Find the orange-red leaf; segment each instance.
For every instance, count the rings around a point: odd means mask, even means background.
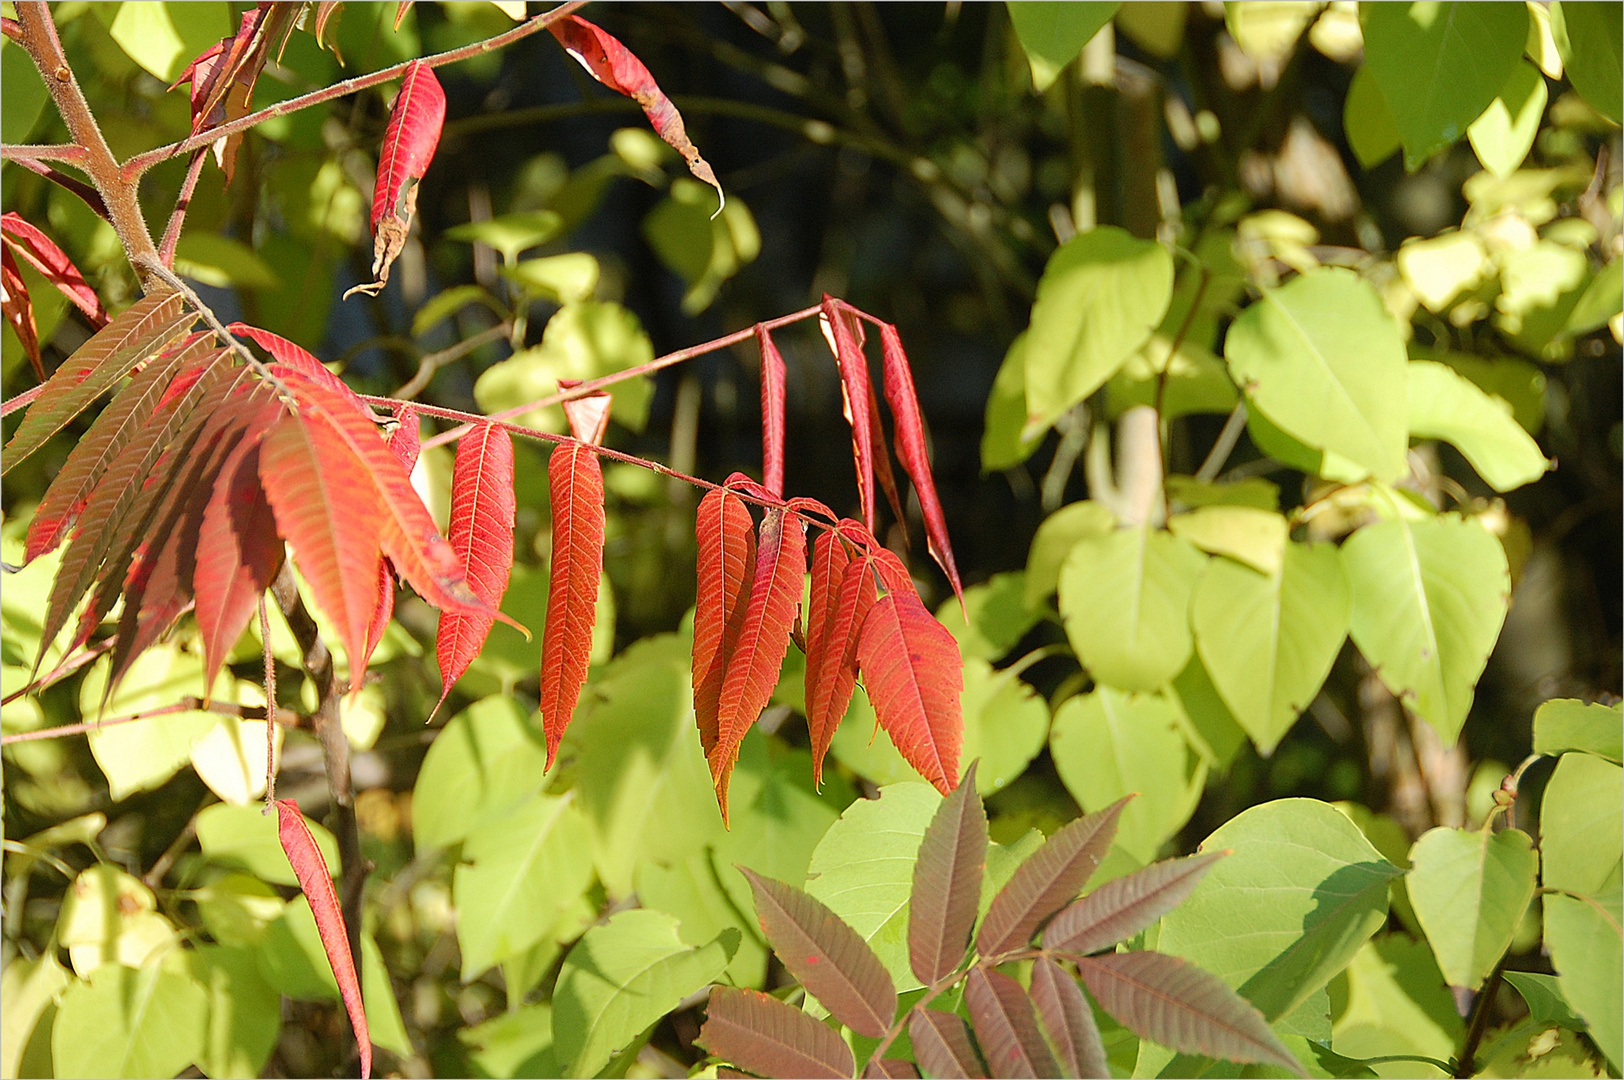
[[[960,699],[962,688],[962,663],[954,637],[928,611],[913,591],[894,588],[874,604],[863,624],[856,651],[867,691],[878,720],[906,761],[944,794],[951,791],[958,781],[958,762],[963,733]]]
[[[874,452],[869,401],[871,390],[866,360],[849,315],[840,302],[824,293],[820,317],[833,344],[841,377],[844,413],[852,429],[853,454],[863,520],[870,532],[875,530]]]
[[[417,183],[425,174],[436,151],[444,119],[446,103],[444,92],[431,68],[415,60],[406,69],[399,92],[393,104],[380,153],[370,220],[375,238],[373,273],[377,282],[361,289],[373,293],[387,283],[390,267],[403,248],[416,207]]]
[[[873,557],[863,556],[842,566],[839,589],[819,640],[815,645],[809,638],[807,655],[808,719],[815,783],[821,783],[822,760],[850,703],[858,672],[858,638],[877,596]],[[814,581],[814,604],[819,599]]]
[[[296,803],[291,800],[278,800],[275,804],[278,812],[279,840],[312,911],[321,941],[357,1039],[363,1080],[369,1080],[372,1060],[372,1049],[359,981],[341,909],[327,865]]]
[[[755,536],[751,514],[742,499],[727,490],[712,490],[701,501],[696,518],[698,586],[695,611],[692,674],[696,719],[704,751],[708,756],[717,744],[720,697],[728,662],[742,629],[755,570]]]
[[[962,588],[951,546],[942,509],[930,467],[926,435],[909,364],[895,326],[887,323],[880,326],[886,397],[893,417],[897,453],[917,492],[925,525],[930,553],[941,567],[962,604]]]
[[[42,231],[14,212],[6,212],[0,219],[0,229],[11,248],[68,298],[87,317],[93,328],[99,329],[108,323],[109,317],[96,293],[67,255]]]
[[[551,24],[549,29],[568,53],[599,83],[637,101],[657,134],[682,155],[693,175],[716,189],[720,198],[726,199],[714,172],[688,137],[681,115],[640,60],[615,38],[587,20],[570,15]]]
[[[43,380],[45,376],[31,300],[24,280],[9,247],[0,246],[0,308],[8,324],[12,327],[37,378]]]
[[[513,531],[516,508],[513,486],[514,458],[510,435],[498,424],[481,424],[459,441],[452,479],[452,502],[447,539],[466,570],[468,583],[475,595],[492,609],[498,608],[508,584],[513,557]],[[442,613],[435,647],[443,685],[437,709],[482,647],[494,622],[491,616]]]
[[[841,585],[845,568],[852,559],[849,551],[836,532],[830,529],[820,533],[812,548],[809,604],[805,616],[805,636],[804,647],[806,654],[805,695],[806,715],[809,719],[815,713],[819,690],[819,664],[829,628],[838,610]]]
[[[869,425],[875,453],[873,459],[876,476],[881,490],[885,495],[895,520],[902,530],[904,545],[909,543],[907,520],[900,493],[891,464],[890,457],[885,448],[883,423],[871,380],[868,389]]]
[[[603,478],[596,453],[574,442],[558,444],[549,461],[549,478],[552,513],[553,545],[548,604],[541,655],[540,709],[548,749],[547,765],[550,769],[565,730],[572,718],[588,670],[601,571],[605,523]]]
[[[718,738],[708,757],[723,817],[727,821],[727,791],[731,773],[742,739],[770,700],[790,639],[791,626],[797,614],[806,566],[805,535],[800,520],[777,509],[768,509],[761,524],[755,567],[746,614],[722,684],[718,721]]]
[[[758,324],[755,329],[761,360],[761,400],[764,474],[764,485],[773,496],[782,498],[784,487],[784,461],[786,430],[785,416],[786,398],[786,367],[781,354],[765,328]]]
[[[369,624],[362,667],[366,667],[382,638],[394,613],[396,580],[392,566],[386,557],[379,561],[377,594],[373,616]],[[415,466],[420,451],[420,431],[416,411],[409,405],[402,405],[397,415],[397,425],[387,437],[388,447],[409,475]]]

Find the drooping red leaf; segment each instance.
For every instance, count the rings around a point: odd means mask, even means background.
[[[387,438],[388,445],[409,476],[414,469],[420,455],[421,443],[421,430],[418,412],[411,404],[403,404],[395,412],[396,425]]]
[[[196,620],[202,641],[205,661],[205,687],[212,687],[220,667],[252,617],[258,598],[270,584],[282,562],[285,549],[259,478],[259,443],[265,430],[280,414],[280,406],[273,401],[261,407],[244,438],[222,466],[203,515],[197,538],[198,556],[193,578]]]
[[[696,517],[698,548],[696,601],[692,671],[695,713],[702,745],[707,757],[717,745],[721,691],[728,664],[744,624],[755,567],[755,536],[751,514],[742,499],[727,490],[712,490],[701,500]]]
[[[809,604],[806,616],[804,647],[806,658],[804,683],[806,716],[813,734],[814,781],[820,783],[821,759],[817,729],[820,707],[822,666],[829,639],[829,631],[839,609],[840,593],[844,572],[851,559],[848,548],[833,529],[821,533],[813,545]]]
[[[910,586],[908,591],[896,587],[874,603],[863,623],[857,646],[857,658],[877,718],[902,756],[919,774],[945,794],[956,786],[963,728],[960,698],[962,691],[962,661],[954,638],[923,605]]]
[[[325,48],[324,35],[327,27],[332,17],[342,6],[344,0],[320,0],[316,5],[315,14],[314,31],[319,46]]]
[[[1304,1077],[1302,1066],[1271,1030],[1261,1013],[1217,976],[1175,957],[1148,950],[1083,958],[1078,961],[1079,973],[1095,1000],[1118,1021],[1137,1034],[1176,1051],[1201,1054],[1234,1061],[1267,1063]]]
[[[885,449],[883,434],[883,423],[871,382],[869,401],[870,429],[876,450],[874,461],[878,483],[892,511],[894,519],[901,530],[905,546],[911,543],[900,491],[892,469],[889,455]]]
[[[769,701],[789,645],[791,627],[798,610],[806,561],[804,529],[799,519],[777,509],[768,509],[761,524],[756,559],[748,605],[735,648],[728,659],[720,696],[717,742],[708,758],[724,822],[728,821],[727,793],[731,772],[742,740]]]
[[[1162,861],[1106,883],[1060,912],[1043,931],[1044,948],[1069,955],[1084,955],[1104,949],[1130,937],[1179,905],[1191,892],[1208,870],[1228,852],[1211,852],[1177,860]]]
[[[396,579],[390,560],[381,557],[379,564],[377,594],[373,615],[369,623],[362,666],[366,666],[382,640],[394,613]],[[416,411],[408,404],[400,407],[396,415],[396,424],[386,438],[389,448],[409,476],[415,465],[420,451],[420,429]]]
[[[964,958],[978,911],[988,843],[988,827],[985,809],[974,784],[976,764],[972,763],[959,786],[942,802],[922,838],[914,871],[909,907],[908,933],[910,964],[915,975],[926,985],[932,985],[952,972]]]
[[[970,969],[964,989],[964,997],[979,1044],[993,1075],[1001,1077],[1053,1077],[1059,1075],[1059,1066],[1038,1027],[1036,1013],[1031,999],[1017,981],[1001,972],[976,966]]]
[[[869,401],[872,393],[866,359],[856,335],[857,331],[850,316],[838,300],[824,293],[820,318],[833,345],[841,378],[844,414],[852,430],[853,454],[863,520],[871,534],[876,528],[874,478],[874,450]]]
[[[1025,948],[1040,925],[1077,896],[1109,849],[1116,830],[1118,818],[1131,795],[1098,812],[1076,819],[1054,833],[1016,869],[1009,881],[994,898],[977,934],[977,948],[983,957],[992,957],[1014,949]]]
[[[41,501],[30,524],[25,549],[25,562],[53,550],[66,537],[108,466],[134,437],[165,407],[161,400],[182,361],[182,354],[178,353],[149,362],[98,416],[84,436],[75,445]]]
[[[926,1073],[933,1077],[961,1077],[983,1080],[987,1075],[976,1053],[964,1021],[955,1014],[916,1005],[909,1015],[908,1032],[916,1057]]]
[[[877,955],[861,936],[820,901],[801,890],[740,867],[752,889],[757,916],[765,936],[788,970],[836,1019],[858,1033],[881,1039],[895,1018],[897,999],[894,983]]]
[[[68,256],[42,231],[13,211],[0,215],[0,234],[4,235],[8,247],[33,267],[72,302],[86,317],[96,330],[108,324],[109,317],[98,296]]]
[[[37,378],[43,380],[45,375],[31,300],[25,282],[8,246],[0,248],[0,310],[18,338]]]
[[[850,1049],[837,1032],[807,1014],[760,991],[717,987],[712,990],[704,1023],[697,1042],[711,1054],[729,1061],[748,1071],[763,1076],[821,1078],[851,1078],[856,1066]]]
[[[681,154],[694,176],[717,190],[720,199],[726,200],[714,172],[688,137],[681,115],[661,89],[643,63],[618,40],[595,25],[575,15],[570,15],[549,25],[549,29],[568,53],[599,83],[637,101],[657,135]]]
[[[357,1040],[363,1080],[369,1080],[372,1061],[372,1048],[359,980],[341,909],[326,862],[295,802],[291,800],[277,800],[279,840],[311,909],[324,950],[332,970]]]
[[[589,445],[601,445],[610,417],[613,395],[606,391],[598,391],[588,395],[563,402],[562,408],[574,439]],[[580,385],[582,380],[560,379],[556,381],[560,391],[569,391]]]
[[[963,593],[941,505],[931,471],[924,423],[915,390],[911,370],[895,326],[885,322],[880,328],[886,397],[893,418],[897,454],[916,489],[925,525],[930,553],[943,570],[962,604]]]
[[[145,297],[124,311],[59,365],[1,453],[0,476],[25,459],[96,399],[146,359],[160,352],[196,318],[183,312],[183,299],[178,293],[164,292]]]
[[[761,363],[761,396],[764,484],[770,494],[782,498],[784,483],[784,460],[786,433],[785,411],[786,405],[786,368],[783,358],[765,327],[758,324],[755,329]]]
[[[835,733],[849,706],[858,674],[860,635],[877,597],[873,556],[864,556],[847,563],[842,572],[839,594],[823,636],[816,649],[809,648],[807,662],[809,696],[816,689],[816,698],[808,702],[808,720],[815,780],[821,783],[821,765]]]
[[[416,207],[418,182],[424,176],[436,151],[444,119],[446,103],[444,93],[432,68],[413,60],[404,73],[401,88],[393,104],[380,153],[370,220],[375,239],[373,273],[376,281],[353,290],[375,294],[387,283],[390,269],[405,244]]]
[[[474,594],[494,610],[499,607],[508,584],[513,558],[513,530],[516,510],[513,449],[510,436],[500,425],[487,423],[479,425],[459,441],[452,479],[452,502],[448,533],[449,542],[466,570],[468,583]],[[441,615],[435,649],[443,685],[436,711],[483,646],[494,621],[491,617],[447,612]]]
[[[1077,1077],[1106,1077],[1110,1075],[1105,1051],[1092,1010],[1076,981],[1057,964],[1046,957],[1038,957],[1032,970],[1030,993],[1043,1026],[1057,1050],[1066,1075]]]
[[[564,732],[572,717],[588,670],[602,562],[605,522],[603,479],[596,453],[579,443],[560,443],[552,453],[549,465],[553,544],[548,603],[541,655],[540,707],[547,745],[547,768],[551,767]]]

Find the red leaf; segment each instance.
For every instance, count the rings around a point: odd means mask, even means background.
[[[954,637],[927,611],[915,593],[894,587],[874,604],[863,624],[856,651],[868,694],[880,722],[906,761],[945,794],[953,790],[958,778],[958,761],[963,735],[960,695],[962,691],[962,661]]]
[[[708,756],[717,745],[720,697],[726,670],[744,623],[755,567],[755,536],[751,514],[741,498],[725,490],[712,490],[702,499],[695,519],[698,550],[696,601],[692,674],[696,719],[704,751]]]
[[[758,324],[755,333],[761,357],[761,398],[764,476],[764,485],[772,496],[782,498],[784,485],[784,461],[786,430],[785,416],[786,396],[786,368],[782,356],[765,328]]]
[[[1051,836],[1023,862],[994,898],[977,934],[977,949],[985,957],[997,956],[1012,949],[1025,948],[1041,924],[1078,895],[1109,849],[1117,827],[1117,819],[1131,795],[1102,810],[1068,823]]]
[[[595,25],[577,16],[570,15],[549,25],[549,29],[568,53],[599,83],[637,101],[657,134],[682,155],[693,175],[716,190],[724,203],[726,198],[714,173],[687,135],[681,115],[661,89],[643,63],[618,40]]]
[[[1084,958],[1078,961],[1078,969],[1091,994],[1108,1013],[1143,1038],[1184,1053],[1195,1053],[1235,1061],[1268,1063],[1304,1077],[1302,1066],[1271,1030],[1261,1013],[1217,976],[1175,957],[1149,950]]]
[[[284,41],[298,18],[298,9],[263,3],[243,13],[236,34],[222,40],[193,60],[169,89],[173,90],[184,82],[191,82],[190,100],[194,134],[246,116],[250,110],[254,87],[268,57],[272,40],[279,37]],[[239,133],[216,141],[213,147],[217,162],[225,173],[228,185],[234,174],[234,159],[243,136]]]
[[[875,471],[881,490],[885,495],[897,523],[902,530],[904,543],[909,543],[907,521],[899,489],[892,469],[889,455],[885,449],[883,433],[883,422],[879,411],[877,399],[870,380],[868,399],[869,423],[871,438],[875,446],[874,461]]]
[[[837,1032],[799,1010],[760,991],[717,987],[711,992],[705,1021],[697,1041],[709,1052],[761,1076],[824,1078],[851,1078],[856,1066],[850,1049]]]
[[[807,611],[804,648],[806,655],[804,683],[806,716],[813,735],[813,764],[815,783],[821,784],[821,753],[816,719],[821,717],[822,668],[829,641],[829,631],[839,609],[840,594],[844,571],[852,559],[846,547],[835,530],[824,530],[813,544],[809,606]]]
[[[279,405],[266,406],[220,471],[204,513],[197,539],[198,559],[194,572],[195,614],[205,652],[205,687],[212,687],[221,664],[246,627],[260,595],[270,584],[283,559],[284,547],[259,479],[259,442],[264,430],[281,414]],[[258,426],[259,436],[250,434]]]
[[[858,646],[862,629],[877,597],[873,557],[865,556],[849,562],[842,568],[838,593],[817,643],[807,642],[807,711],[815,781],[821,782],[821,764],[834,735],[849,706],[858,673]],[[817,581],[814,577],[814,602],[818,602]]]
[[[960,1077],[981,1079],[986,1077],[971,1041],[964,1021],[957,1015],[917,1005],[909,1015],[908,1032],[915,1054],[926,1073],[934,1077]]]
[[[511,438],[499,424],[481,424],[459,441],[452,479],[452,504],[448,531],[450,544],[466,570],[469,587],[489,608],[498,608],[507,587],[513,559],[513,531],[516,509],[513,485],[514,459]],[[492,617],[449,612],[442,614],[435,647],[443,685],[436,711],[482,647],[494,622]]]
[[[727,822],[727,793],[731,772],[742,740],[769,701],[789,645],[791,626],[797,614],[806,566],[805,537],[800,520],[777,509],[768,509],[761,524],[749,601],[737,643],[726,663],[727,669],[721,690],[718,720],[718,739],[708,758],[723,818]]]
[[[1080,1077],[1105,1077],[1110,1075],[1106,1054],[1092,1010],[1076,981],[1048,957],[1038,957],[1032,970],[1030,993],[1042,1023],[1059,1052],[1066,1075]]]
[[[964,997],[980,1045],[993,1075],[1001,1077],[1052,1077],[1060,1074],[1059,1066],[1039,1030],[1034,1006],[1026,992],[1013,978],[1000,972],[976,966],[971,968],[965,984]]]
[[[6,320],[12,327],[38,379],[44,380],[45,376],[31,300],[23,278],[9,247],[0,247],[0,307]]]
[[[389,560],[383,557],[379,563],[376,601],[373,615],[368,627],[362,666],[366,667],[385,633],[394,613],[396,578]],[[420,447],[420,431],[416,412],[408,405],[402,405],[397,415],[396,426],[386,438],[389,448],[409,476],[416,463]]]
[[[895,327],[887,322],[880,326],[886,396],[895,427],[896,451],[917,491],[925,524],[930,553],[941,567],[962,604],[963,593],[941,506],[930,467],[925,429],[915,390],[910,367]]]
[[[1183,902],[1209,869],[1228,852],[1212,852],[1178,860],[1158,862],[1126,876],[1109,881],[1060,912],[1043,931],[1044,948],[1070,955],[1084,955],[1104,949],[1137,933]]]
[[[403,248],[416,207],[418,181],[424,176],[436,151],[444,119],[446,103],[444,93],[432,69],[415,60],[407,68],[391,111],[380,153],[370,220],[375,239],[373,273],[377,281],[356,289],[375,294],[387,283],[390,267]]]
[[[388,445],[409,476],[414,469],[420,455],[421,441],[421,429],[417,410],[409,404],[402,404],[395,413],[396,425],[387,438]]]
[[[34,452],[87,406],[151,356],[160,353],[178,333],[190,325],[197,317],[183,312],[183,298],[175,292],[158,293],[139,300],[81,346],[55,370],[1,454],[0,475]]]
[[[316,6],[316,10],[314,28],[319,46],[325,48],[324,34],[330,20],[337,10],[342,7],[343,0],[319,0]]]
[[[867,363],[850,317],[839,301],[824,293],[820,318],[833,345],[841,377],[844,414],[852,429],[852,444],[859,496],[864,522],[871,533],[875,530],[874,453],[869,404],[871,392]]]
[[[596,453],[579,443],[561,443],[552,453],[549,464],[553,548],[548,603],[541,655],[540,707],[547,746],[547,768],[551,767],[566,727],[571,721],[588,670],[602,562],[605,522],[603,478]]]
[[[893,981],[868,943],[824,904],[803,891],[740,867],[750,884],[761,929],[788,970],[834,1017],[857,1033],[882,1039],[896,1016],[897,996]]]
[[[14,212],[8,212],[0,216],[0,229],[14,250],[81,310],[96,330],[109,323],[109,317],[96,293],[70,259],[46,234]]]
[[[926,985],[934,984],[952,972],[964,958],[978,911],[988,843],[988,827],[984,806],[976,790],[973,762],[959,786],[941,804],[922,838],[914,870],[909,909],[908,935],[910,962],[914,974]]]
[[[323,947],[339,988],[341,997],[355,1033],[360,1055],[363,1080],[370,1077],[372,1049],[359,981],[342,913],[327,865],[296,803],[291,800],[278,800],[279,840],[312,911]]]
[[[262,347],[276,363],[289,367],[350,401],[355,409],[371,420],[373,415],[365,402],[338,377],[331,372],[314,356],[294,342],[273,333],[235,321],[227,326],[227,330],[234,335],[254,342]]]

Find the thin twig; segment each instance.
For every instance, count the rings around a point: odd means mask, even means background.
[[[13,160],[15,164],[48,180],[76,195],[87,204],[90,209],[105,220],[111,221],[105,202],[95,188],[46,164],[40,159],[26,157]]]
[[[70,164],[76,164],[84,162],[88,156],[84,148],[76,144],[4,144],[0,149],[0,158],[20,163],[26,160],[39,161],[58,161]]]
[[[268,710],[275,709],[277,701],[277,684],[267,605],[263,592],[258,600],[258,614],[263,647],[264,689]],[[266,734],[267,739],[266,762],[266,805],[267,811],[275,801],[274,733],[268,726]]]
[[[397,390],[394,396],[396,400],[410,400],[425,389],[439,369],[486,344],[504,338],[511,329],[510,324],[505,321],[442,350],[425,354],[420,358],[417,371],[411,379]]]
[[[1194,476],[1197,481],[1210,482],[1217,477],[1233,451],[1246,425],[1247,409],[1244,400],[1237,402],[1213,446]]]
[[[45,689],[99,658],[112,647],[116,639],[109,637],[97,643],[85,646],[82,651],[74,653],[68,658],[59,662],[57,666],[45,675],[0,698],[0,705],[9,704],[20,697]]]
[[[172,267],[180,232],[194,191],[209,151],[205,148],[194,152],[174,209],[169,219],[159,247],[159,258],[165,267]]]
[[[1475,1053],[1488,1026],[1496,993],[1501,983],[1507,955],[1502,954],[1486,984],[1474,999],[1469,1026],[1452,1075],[1458,1078],[1471,1077],[1475,1071]]]
[[[197,293],[156,256],[142,256],[134,260],[139,267],[143,267],[182,294],[210,327],[225,346],[244,360],[248,367],[269,384],[286,403],[293,404],[296,400],[281,379],[230,332]]]
[[[265,720],[267,709],[257,706],[241,706],[229,703],[213,702],[206,703],[200,698],[188,696],[172,704],[155,709],[101,720],[9,734],[0,737],[0,746],[84,734],[137,721],[184,712],[197,711],[252,720]],[[277,709],[274,722],[287,727],[305,726],[298,714],[290,710]]]

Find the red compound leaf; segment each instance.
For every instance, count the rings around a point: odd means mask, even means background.
[[[696,518],[698,588],[696,600],[692,670],[695,712],[702,745],[707,757],[717,745],[721,691],[726,672],[744,623],[755,569],[756,554],[753,521],[745,502],[730,491],[710,491],[701,501]]]
[[[951,546],[942,509],[930,467],[925,429],[915,390],[910,366],[895,327],[887,322],[880,326],[886,397],[893,418],[897,454],[917,491],[924,520],[930,553],[943,570],[962,604],[963,600],[962,588]]]
[[[31,300],[19,268],[8,247],[0,247],[0,309],[19,340],[37,378],[43,380],[45,376]]]
[[[70,259],[46,234],[14,212],[8,212],[0,216],[0,235],[4,236],[7,248],[27,262],[70,300],[86,317],[96,330],[109,323],[109,317],[96,293]]]
[[[513,486],[514,458],[510,435],[499,425],[486,422],[459,440],[452,481],[452,504],[447,538],[467,573],[470,588],[489,608],[498,609],[508,584],[513,557],[516,504]],[[442,614],[435,648],[444,687],[435,711],[482,648],[494,621],[491,617],[447,612]]]
[[[822,762],[834,735],[849,706],[858,673],[858,647],[860,635],[877,597],[874,563],[872,556],[864,556],[844,564],[839,581],[839,590],[819,641],[815,645],[809,640],[807,657],[808,723],[812,744],[814,780],[820,783]]]
[[[786,368],[782,356],[765,328],[757,324],[755,332],[761,358],[761,398],[764,477],[764,485],[773,496],[781,498],[783,494],[786,427],[785,417],[786,397]]]
[[[588,670],[601,571],[605,523],[603,479],[596,453],[579,443],[561,443],[552,453],[549,465],[553,539],[549,595],[541,657],[540,708],[547,745],[547,768],[551,767],[565,730],[572,717]]]

